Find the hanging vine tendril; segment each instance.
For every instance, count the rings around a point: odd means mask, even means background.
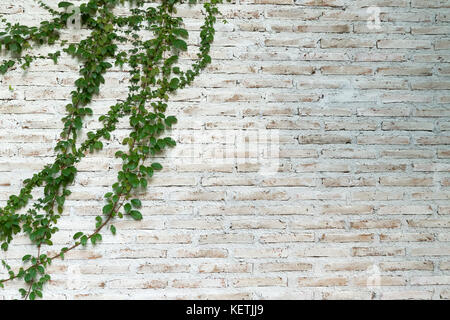
[[[214,27],[219,13],[218,6],[223,0],[208,0],[203,3],[205,20],[200,32],[200,43],[197,58],[188,70],[183,71],[178,62],[180,52],[187,50],[188,31],[183,28],[183,19],[175,16],[177,4],[184,3],[179,0],[163,0],[154,5],[149,5],[143,0],[90,0],[78,7],[83,27],[91,31],[87,37],[74,45],[61,40],[62,51],[82,62],[70,102],[66,107],[67,114],[62,120],[64,127],[54,149],[56,156],[55,161],[24,181],[19,194],[10,196],[5,206],[0,209],[0,247],[6,252],[14,236],[20,233],[26,234],[37,249],[37,253],[23,255],[23,267],[16,271],[3,259],[1,264],[8,270],[9,278],[0,279],[0,288],[13,279],[22,279],[26,287],[18,290],[24,299],[34,299],[42,296],[43,285],[51,279],[47,269],[54,259],[64,259],[64,254],[80,246],[94,245],[102,240],[101,231],[107,227],[115,235],[116,229],[110,222],[128,215],[137,220],[141,220],[141,201],[132,194],[140,187],[147,188],[148,179],[157,171],[163,168],[158,162],[148,163],[147,159],[162,152],[165,148],[176,146],[173,138],[161,136],[178,120],[173,116],[165,116],[169,94],[189,85],[211,61],[209,54],[215,31]],[[64,210],[65,199],[72,193],[69,189],[77,173],[76,166],[88,153],[103,149],[102,140],[109,140],[120,119],[128,116],[131,131],[121,144],[128,146],[127,152],[117,150],[115,157],[122,159],[122,165],[111,191],[104,195],[106,203],[96,219],[95,229],[90,233],[78,232],[73,235],[73,244],[53,254],[46,250],[53,245],[52,237],[58,230],[57,224]],[[59,2],[59,10],[53,9],[41,1],[37,1],[41,7],[47,10],[54,18],[49,21],[44,21],[37,27],[9,23],[6,19],[1,19],[7,26],[0,34],[0,47],[10,54],[10,58],[0,63],[0,73],[5,74],[9,69],[19,66],[26,70],[36,59],[49,59],[57,63],[61,55],[61,50],[45,55],[33,55],[27,52],[35,45],[56,45],[60,38],[60,31],[66,28],[69,19],[73,19],[74,11],[65,10],[74,6],[68,2]],[[81,144],[78,139],[85,117],[94,113],[88,106],[105,81],[104,76],[113,66],[108,60],[118,66],[128,65],[130,78],[129,93],[125,100],[112,105],[107,113],[99,117],[102,128],[87,133],[87,137]],[[117,16],[112,12],[114,8],[129,2],[131,7],[129,16]],[[43,194],[39,199],[32,201],[32,190],[43,186]],[[140,35],[143,29],[154,36],[146,41]],[[121,44],[131,44],[130,50],[119,50]],[[18,212],[29,205],[29,209],[24,213]],[[190,0],[189,4],[195,4],[197,0]]]

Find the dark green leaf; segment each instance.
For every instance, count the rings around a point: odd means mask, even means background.
[[[140,208],[142,205],[141,201],[138,199],[133,199],[131,200],[131,204],[132,204],[134,208]]]
[[[130,210],[130,216],[135,220],[142,220],[143,217],[142,216],[140,212],[136,210],[132,210],[131,212]]]

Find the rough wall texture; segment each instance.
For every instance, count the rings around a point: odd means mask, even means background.
[[[222,7],[229,23],[219,26],[211,67],[194,85],[171,99],[171,110],[180,120],[172,134],[179,144],[161,160],[166,175],[155,175],[144,198],[143,222],[117,221],[118,236],[106,235],[102,244],[73,252],[52,267],[53,281],[44,294],[48,298],[221,298],[250,299],[273,298],[313,299],[450,299],[450,189],[450,107],[450,0],[240,0]],[[1,78],[0,97],[0,201],[3,205],[8,195],[19,190],[21,181],[53,159],[52,149],[61,127],[60,119],[77,74],[77,63],[64,56],[59,65],[40,61],[25,74],[18,69]],[[91,230],[103,204],[102,195],[109,190],[120,164],[112,155],[120,146],[117,141],[128,132],[125,121],[105,150],[84,159],[55,242],[57,246],[65,246],[77,230]],[[11,20],[32,24],[49,17],[30,0],[1,0],[0,11]],[[105,112],[110,104],[126,95],[126,72],[118,70],[107,77],[107,85],[92,107],[96,115]],[[192,32],[192,45],[198,41],[199,11],[185,6],[180,11]],[[22,237],[3,258],[20,259],[28,246]],[[17,297],[17,282],[0,291],[0,298]],[[65,33],[65,39],[78,41],[84,30]],[[87,122],[88,130],[97,127],[97,116]]]

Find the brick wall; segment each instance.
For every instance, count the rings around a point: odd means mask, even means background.
[[[189,88],[172,97],[169,110],[180,119],[171,135],[178,141],[177,147],[163,156],[164,174],[156,174],[143,198],[143,222],[126,220],[115,223],[119,233],[114,237],[106,232],[102,244],[68,254],[66,260],[55,262],[51,269],[53,280],[45,292],[45,298],[192,298],[253,299],[276,298],[311,299],[446,299],[450,298],[450,201],[450,132],[450,0],[239,0],[221,8],[229,23],[219,25],[211,67]],[[16,69],[0,79],[0,200],[3,205],[8,195],[19,190],[21,181],[53,159],[52,149],[61,127],[60,119],[77,75],[77,63],[64,56],[59,65],[40,60],[26,74]],[[95,216],[101,212],[103,194],[109,190],[120,164],[112,155],[121,147],[117,141],[128,132],[125,120],[105,149],[84,159],[55,240],[55,247],[67,246],[74,232],[92,230]],[[86,130],[98,127],[97,119],[110,105],[127,94],[127,72],[116,69],[107,76],[107,83],[93,105],[96,116],[86,121]],[[0,11],[12,21],[33,24],[49,17],[30,0],[1,0]],[[198,42],[199,10],[185,6],[179,10],[191,32],[191,44]],[[17,266],[28,246],[25,238],[18,238],[5,256]],[[17,297],[17,282],[0,291],[0,298]],[[86,30],[65,32],[64,39],[77,42]],[[182,56],[187,64],[196,50]]]

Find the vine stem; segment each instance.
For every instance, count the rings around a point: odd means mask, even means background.
[[[124,202],[122,199],[122,203],[117,208],[113,208],[113,209],[112,213],[108,215],[107,219],[92,233],[87,237],[87,240],[91,238],[102,230],[108,223],[112,218],[113,217],[113,213],[119,210],[123,204]],[[63,252],[66,253],[78,247],[81,243],[82,242],[76,242],[76,243]],[[39,259],[38,262],[23,270],[25,271],[25,272],[42,264],[42,263]],[[7,279],[0,280],[0,283],[5,283],[14,279],[18,278],[18,274],[17,274],[13,277],[11,277]],[[49,258],[48,259],[52,261],[60,257],[61,257],[61,253],[54,255]],[[38,251],[38,256],[40,255]],[[28,292],[27,297],[29,293],[30,292]]]
[[[91,239],[94,236],[100,232],[113,218],[115,213],[119,211],[124,204],[126,198],[129,194],[130,190],[129,192],[119,194],[119,200],[115,203],[111,212],[102,224],[97,228],[96,228],[94,232],[87,236],[87,240]],[[82,242],[77,242],[63,252],[54,255],[47,259],[51,261],[62,257],[61,253],[65,254],[66,253],[80,246]],[[32,265],[23,271],[25,272],[42,264],[41,260],[39,258],[37,263]],[[0,280],[0,285],[14,279],[18,278],[18,273],[16,275],[7,279]],[[33,282],[31,283],[30,288],[27,295],[25,299],[27,298],[31,290]],[[38,247],[38,259],[40,255],[40,244]],[[130,147],[130,149],[134,149],[135,141],[133,143]],[[143,163],[149,156],[145,156],[142,160]],[[141,177],[141,173],[139,173],[138,176]]]
[[[48,166],[30,180],[19,197],[26,199],[17,202],[18,197],[12,198],[6,210],[0,212],[9,214],[2,220],[11,224],[23,222],[25,231],[30,233],[30,238],[38,246],[37,259],[33,257],[29,268],[21,268],[17,274],[3,261],[10,274],[9,279],[0,280],[0,286],[7,281],[23,278],[30,288],[19,290],[24,298],[33,300],[37,296],[42,297],[42,287],[50,278],[45,269],[57,258],[64,259],[64,254],[80,246],[85,247],[89,239],[94,245],[103,238],[99,234],[117,215],[122,219],[121,207],[125,208],[124,215],[129,214],[136,220],[142,220],[140,211],[130,211],[132,207],[141,208],[140,199],[133,199],[128,203],[133,191],[141,186],[147,188],[146,176],[153,177],[153,168],[158,171],[163,167],[158,163],[153,163],[150,168],[144,165],[147,158],[159,152],[167,146],[174,146],[176,142],[169,138],[159,139],[161,134],[177,120],[174,116],[166,117],[164,113],[167,107],[168,93],[189,84],[210,61],[209,50],[214,37],[215,14],[219,13],[215,5],[222,0],[213,0],[204,4],[207,14],[200,34],[201,38],[199,60],[186,72],[173,68],[173,73],[177,76],[171,77],[172,67],[178,60],[178,52],[187,50],[187,44],[180,38],[188,38],[188,31],[180,27],[181,18],[173,19],[172,15],[174,6],[177,0],[163,0],[154,20],[147,19],[149,30],[154,31],[158,38],[144,42],[140,40],[137,33],[132,34],[134,41],[130,66],[134,71],[127,100],[110,107],[112,111],[98,119],[104,124],[104,128],[88,134],[88,139],[84,141],[78,149],[76,145],[77,135],[83,116],[93,112],[86,109],[79,112],[77,110],[91,101],[93,92],[98,93],[100,82],[105,83],[102,75],[112,65],[102,62],[109,57],[116,57],[116,63],[123,64],[122,56],[115,56],[117,47],[112,45],[93,59],[88,54],[85,60],[85,68],[80,72],[83,76],[77,84],[77,92],[72,92],[73,98],[72,104],[67,106],[68,116],[62,119],[66,125],[55,149],[60,151],[54,164]],[[91,152],[103,148],[103,144],[99,141],[103,136],[108,139],[118,119],[126,115],[130,115],[131,135],[122,141],[130,147],[128,151],[115,156],[123,158],[123,166],[118,175],[118,182],[113,185],[114,197],[110,191],[105,197],[109,203],[103,207],[104,217],[96,216],[97,223],[95,228],[89,235],[79,231],[73,238],[75,242],[68,248],[64,248],[41,255],[41,245],[52,245],[51,236],[58,228],[49,229],[49,225],[57,223],[59,216],[54,216],[55,200],[58,204],[58,213],[63,210],[65,196],[70,195],[67,185],[72,182],[77,172],[75,164],[80,162],[88,148]],[[128,20],[124,19],[112,24],[106,24],[112,14],[106,8],[99,13],[107,15],[104,20],[105,26],[98,29],[94,23],[92,37],[106,31],[108,40],[101,38],[92,46],[80,42],[76,54],[72,46],[66,51],[75,56],[81,57],[95,49],[104,45],[113,43],[113,38],[123,42],[110,32],[115,25],[129,27],[127,34],[140,29],[142,21],[138,15]],[[29,210],[29,215],[13,216],[16,211],[27,204],[32,190],[43,183],[47,186],[44,192],[46,197],[37,201],[46,205],[35,204],[36,209],[44,209],[46,215],[33,217],[37,210]],[[116,4],[120,0],[89,0],[87,7],[96,7],[112,3]],[[5,227],[2,231],[7,238],[6,249],[12,235],[19,231],[15,228]],[[165,51],[174,48],[176,54],[168,58]],[[84,81],[92,75],[100,77],[98,81]],[[152,102],[153,112],[145,110],[147,102]],[[149,89],[149,83],[161,85],[159,89]],[[22,259],[25,263],[30,260],[31,254]],[[96,9],[93,13],[86,11],[88,16],[96,15]],[[91,70],[97,65],[97,74]],[[143,89],[139,92],[138,82]],[[58,197],[62,186],[62,196]],[[115,235],[115,227],[110,229]],[[62,175],[53,178],[57,173]],[[39,280],[38,274],[43,275]],[[33,221],[32,231],[30,226]]]

